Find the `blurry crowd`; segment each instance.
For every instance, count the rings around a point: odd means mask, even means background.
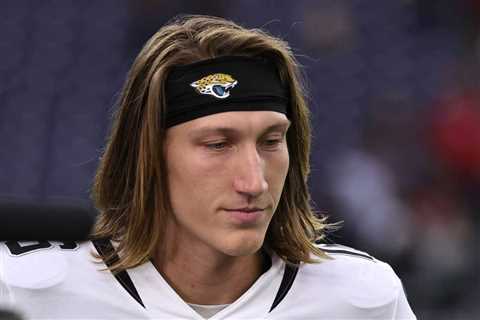
[[[480,284],[478,247],[480,243],[480,81],[480,3],[474,0],[447,1],[407,0],[383,1],[379,0],[265,1],[246,0],[234,2],[212,1],[92,1],[79,2],[61,1],[5,1],[0,4],[0,78],[0,193],[28,197],[58,196],[88,198],[88,189],[103,144],[112,107],[129,65],[145,40],[174,15],[183,13],[219,15],[250,27],[261,27],[289,42],[295,51],[306,75],[314,129],[311,180],[312,199],[318,211],[330,215],[330,222],[343,221],[342,228],[329,236],[329,240],[356,247],[392,264],[402,279],[411,304],[420,319],[473,319],[480,315]]]
[[[480,278],[477,272],[479,266],[478,247],[480,226],[478,216],[480,209],[479,195],[480,181],[480,99],[476,93],[463,93],[459,95],[442,97],[430,108],[421,113],[396,112],[396,117],[384,116],[384,110],[371,115],[374,119],[368,119],[362,132],[361,143],[341,153],[330,165],[327,174],[329,183],[328,194],[332,202],[333,212],[340,214],[345,223],[345,233],[352,245],[363,247],[392,263],[402,275],[412,303],[426,319],[473,319],[475,314],[480,314],[477,301],[480,293]],[[396,104],[396,108],[407,107]],[[389,106],[385,101],[383,107]]]

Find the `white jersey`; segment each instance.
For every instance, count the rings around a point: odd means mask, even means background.
[[[19,311],[28,319],[203,319],[170,287],[150,261],[115,276],[109,271],[100,271],[106,268],[105,263],[96,261],[91,253],[101,249],[97,243],[87,242],[78,245],[74,243],[20,242],[9,241],[0,245],[0,307]],[[333,245],[319,245],[331,258],[315,264],[302,264],[297,268],[286,265],[279,257],[273,255],[271,266],[242,296],[209,319],[396,319],[416,319],[406,299],[402,284],[389,265],[373,258],[366,254],[346,247]]]

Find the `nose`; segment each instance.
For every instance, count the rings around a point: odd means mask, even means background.
[[[234,187],[237,192],[250,197],[256,197],[265,192],[268,188],[268,184],[265,178],[265,163],[259,154],[256,147],[252,147],[239,153],[237,165],[234,170]]]

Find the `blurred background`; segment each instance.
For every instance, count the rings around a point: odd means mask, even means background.
[[[297,54],[307,76],[314,127],[311,186],[313,200],[318,211],[328,214],[332,222],[344,220],[342,229],[330,235],[329,240],[356,247],[392,264],[404,283],[409,300],[419,319],[477,319],[480,314],[479,250],[480,174],[480,96],[479,87],[480,43],[480,0],[397,0],[241,1],[183,0],[171,1],[137,0],[43,1],[5,0],[0,3],[0,195],[31,199],[59,198],[88,200],[90,186],[106,136],[115,102],[130,65],[143,44],[161,25],[177,14],[208,14],[229,18],[246,27],[260,27],[289,42]]]

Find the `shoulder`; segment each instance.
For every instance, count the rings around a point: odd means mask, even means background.
[[[323,244],[316,245],[327,255],[328,259],[323,259],[317,263],[303,265],[302,270],[303,276],[311,281],[316,282],[326,283],[341,297],[345,298],[348,302],[360,307],[373,307],[386,304],[394,300],[403,289],[402,284],[400,280],[389,264],[379,260],[367,253],[353,248],[341,245]]]
[[[90,242],[79,243],[75,242],[27,241],[8,241],[4,242],[0,242],[0,280],[8,286],[12,286],[22,288],[37,289],[50,287],[60,283],[66,278],[68,274],[88,265],[92,265],[93,257],[91,254],[92,250]]]
[[[305,274],[322,279],[327,277],[335,282],[335,286],[351,298],[353,302],[360,305],[381,304],[394,299],[400,290],[403,290],[401,281],[388,263],[382,261],[365,252],[346,246],[335,244],[316,244],[326,254],[329,259],[324,259],[317,263],[305,265],[304,270]]]
[[[88,319],[93,318],[100,319],[112,319],[139,318],[137,303],[131,305],[132,298],[127,291],[119,288],[120,284],[103,262],[94,256],[97,252],[92,242],[75,243],[49,242],[0,242],[0,309],[2,304],[14,309],[21,310],[25,317],[31,319]]]
[[[360,250],[354,248],[339,244],[332,244],[316,243],[315,245],[328,255],[329,257],[334,258],[342,257],[357,258],[365,259],[368,261],[375,262],[379,261],[370,254]]]
[[[283,312],[288,312],[288,306],[295,305],[294,301],[302,301],[305,318],[315,315],[327,318],[338,317],[361,319],[379,319],[390,318],[395,319],[399,318],[399,309],[403,310],[400,319],[416,319],[405,299],[402,283],[391,267],[386,263],[379,260],[365,252],[341,245],[316,244],[319,248],[325,252],[327,258],[319,258],[317,263],[300,264],[297,275],[284,305]]]
[[[338,244],[316,244],[316,246],[324,252],[327,258],[320,258],[317,263],[305,264],[305,268],[310,271],[322,273],[324,269],[330,270],[342,278],[358,272],[366,276],[370,274],[371,272],[376,273],[380,272],[383,275],[387,277],[387,279],[378,279],[381,280],[393,280],[397,284],[399,280],[397,276],[389,264],[381,260],[380,260],[366,252],[350,247]],[[373,281],[374,279],[368,279]]]

